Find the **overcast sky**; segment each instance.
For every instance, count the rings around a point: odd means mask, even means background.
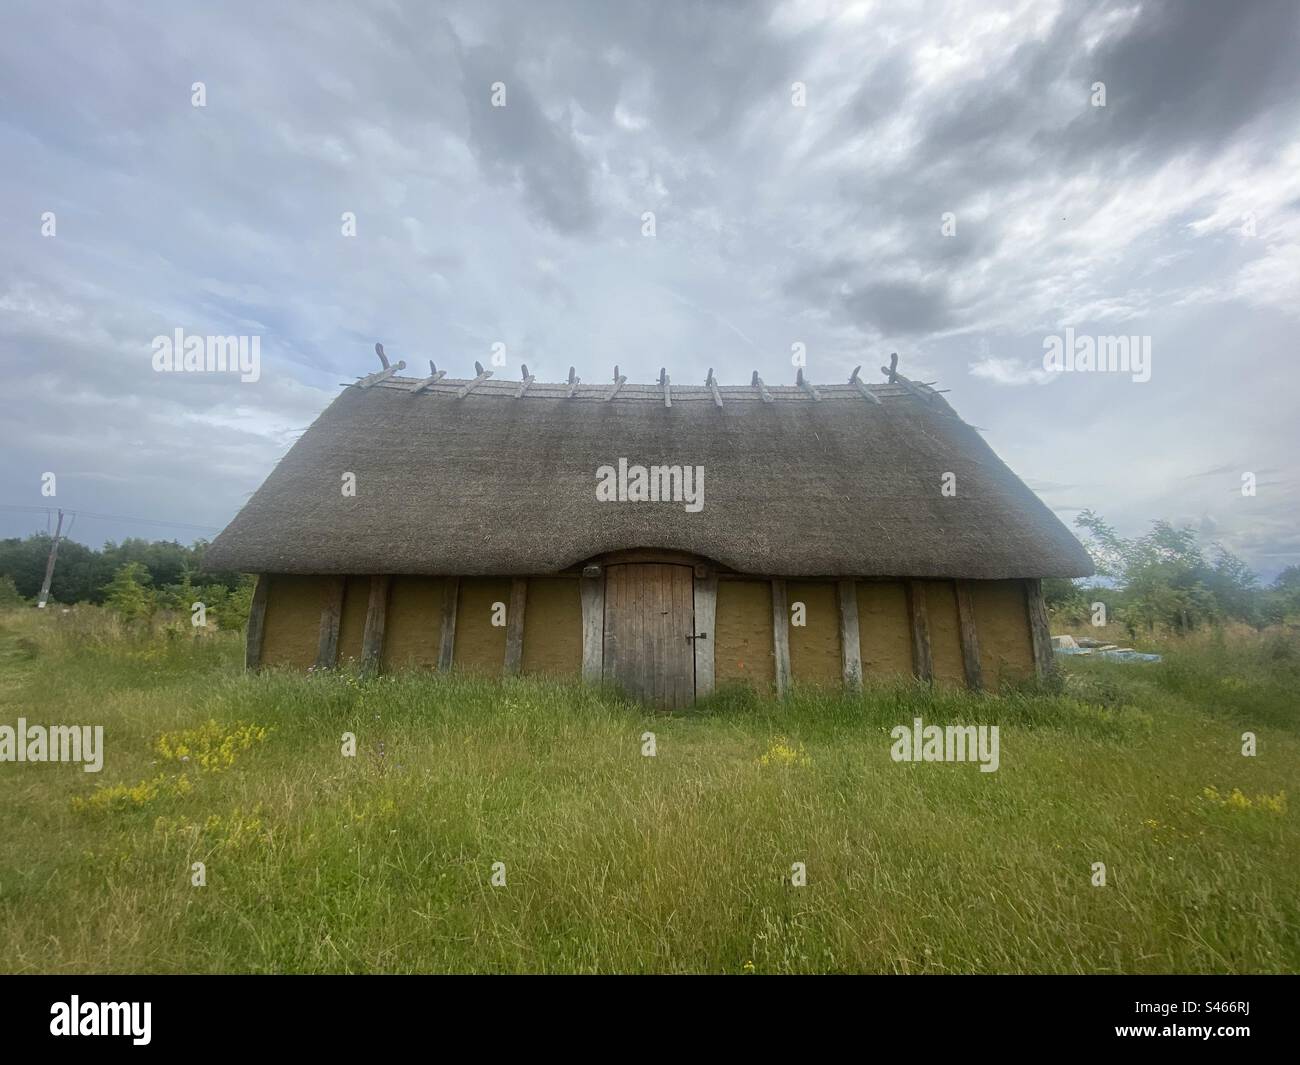
[[[1269,576],[1300,559],[1296,334],[1300,312],[1300,8],[1295,2],[822,4],[552,3],[9,3],[0,40],[0,362],[4,378],[0,504],[82,510],[73,539],[210,537],[231,518],[343,383],[377,368],[374,340],[421,372],[431,357],[457,377],[505,343],[511,378],[523,361],[540,380],[609,380],[616,362],[631,381],[701,382],[711,365],[722,383],[792,382],[791,344],[805,344],[811,380],[844,381],[858,363],[871,381],[894,350],[905,374],[950,388],[948,399],[1065,522],[1092,507],[1133,535],[1157,517],[1192,524]],[[262,378],[153,372],[151,340],[175,331],[261,336]],[[1044,337],[1074,333],[1150,337],[1152,376],[1043,371]],[[44,512],[1,509],[0,536],[47,528]],[[57,498],[41,496],[42,473],[57,473]],[[95,513],[182,524],[172,527],[88,516]],[[492,84],[505,85],[505,107],[492,107]],[[345,211],[356,215],[356,236],[342,235]],[[1241,494],[1245,472],[1256,475],[1256,496]]]

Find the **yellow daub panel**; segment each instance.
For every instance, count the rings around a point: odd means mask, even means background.
[[[573,675],[580,674],[582,661],[582,619],[579,580],[574,578],[551,578],[535,577],[529,579],[526,601],[521,670],[526,674]]]
[[[840,619],[836,585],[828,582],[789,581],[787,585],[788,620],[794,616],[793,609],[796,603],[804,604],[804,626],[788,624],[791,681],[798,685],[839,686],[844,682],[839,629]]]
[[[927,605],[934,679],[936,683],[960,687],[965,687],[965,674],[960,639],[960,630],[954,583],[950,581],[926,581],[918,583],[924,587]]]
[[[902,582],[860,581],[857,585],[860,642],[863,678],[913,677],[911,630],[906,588]]]
[[[999,685],[1032,678],[1034,674],[1034,662],[1023,580],[969,581],[979,647],[984,685],[994,691]]]
[[[499,675],[503,671],[511,582],[509,578],[463,578],[460,582],[453,660],[456,669]],[[505,604],[506,610],[503,614],[507,624],[499,627],[492,625],[493,608],[496,603]]]
[[[323,591],[328,579],[315,576],[276,575],[262,578],[269,580],[260,662],[266,666],[289,666],[299,670],[314,665],[318,650]]]
[[[771,583],[765,580],[718,580],[715,629],[708,637],[715,640],[714,656],[715,688],[732,683],[746,683],[765,693],[775,682],[775,670],[773,648]]]
[[[421,668],[436,669],[440,648],[442,611],[446,581],[442,578],[415,576],[395,576],[391,580],[387,607],[382,661],[385,669]]]

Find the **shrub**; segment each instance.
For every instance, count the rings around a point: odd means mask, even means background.
[[[147,620],[151,618],[157,606],[157,600],[152,590],[147,586],[151,580],[148,571],[140,562],[129,562],[120,567],[106,589],[106,604],[125,621]]]

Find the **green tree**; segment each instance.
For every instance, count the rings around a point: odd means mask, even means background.
[[[27,600],[19,592],[11,575],[0,575],[0,608],[26,605]]]
[[[1115,581],[1116,591],[1110,598],[1116,608],[1112,612],[1135,636],[1138,630],[1152,631],[1160,625],[1182,633],[1230,617],[1260,624],[1262,600],[1256,576],[1241,560],[1216,543],[1214,562],[1207,561],[1194,529],[1156,520],[1148,533],[1133,539],[1122,538],[1101,516],[1085,509],[1076,519],[1100,574]]]
[[[1300,565],[1293,565],[1287,567],[1277,576],[1264,595],[1261,610],[1261,620],[1266,624],[1281,624],[1300,617]]]
[[[156,606],[155,594],[148,586],[151,579],[149,572],[141,562],[128,562],[121,566],[105,589],[107,606],[127,621],[151,618]]]
[[[186,614],[190,612],[193,602],[198,601],[198,591],[193,584],[189,570],[184,570],[180,582],[166,585],[158,590],[157,601],[159,608]]]
[[[1089,617],[1089,602],[1084,589],[1073,580],[1068,578],[1047,578],[1042,581],[1042,589],[1045,603],[1052,616],[1070,624],[1081,624]]]
[[[221,629],[241,632],[245,630],[251,608],[253,595],[256,585],[256,577],[252,575],[242,575],[239,584],[234,590],[229,592],[223,602],[217,607],[218,623]]]

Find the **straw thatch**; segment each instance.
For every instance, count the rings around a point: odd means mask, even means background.
[[[611,386],[583,385],[568,399],[569,385],[534,384],[518,399],[519,382],[487,380],[461,399],[455,395],[465,382],[444,379],[416,395],[414,379],[392,377],[370,388],[348,387],[303,435],[206,554],[206,567],[254,572],[312,573],[535,574],[558,571],[605,552],[638,547],[691,552],[736,570],[763,575],[1005,578],[1089,575],[1092,562],[1075,538],[936,393],[895,384],[870,387],[880,404],[869,402],[856,385],[817,385],[820,401],[802,388],[767,386],[773,401],[764,403],[756,387],[722,386],[720,408],[708,388],[672,386],[669,407],[659,385],[625,385],[611,402],[603,399]],[[704,508],[688,514],[680,503],[598,502],[596,470],[623,457],[631,463],[704,466]],[[944,498],[940,480],[947,471],[956,475],[956,497]],[[340,492],[344,472],[356,474],[356,497]]]

